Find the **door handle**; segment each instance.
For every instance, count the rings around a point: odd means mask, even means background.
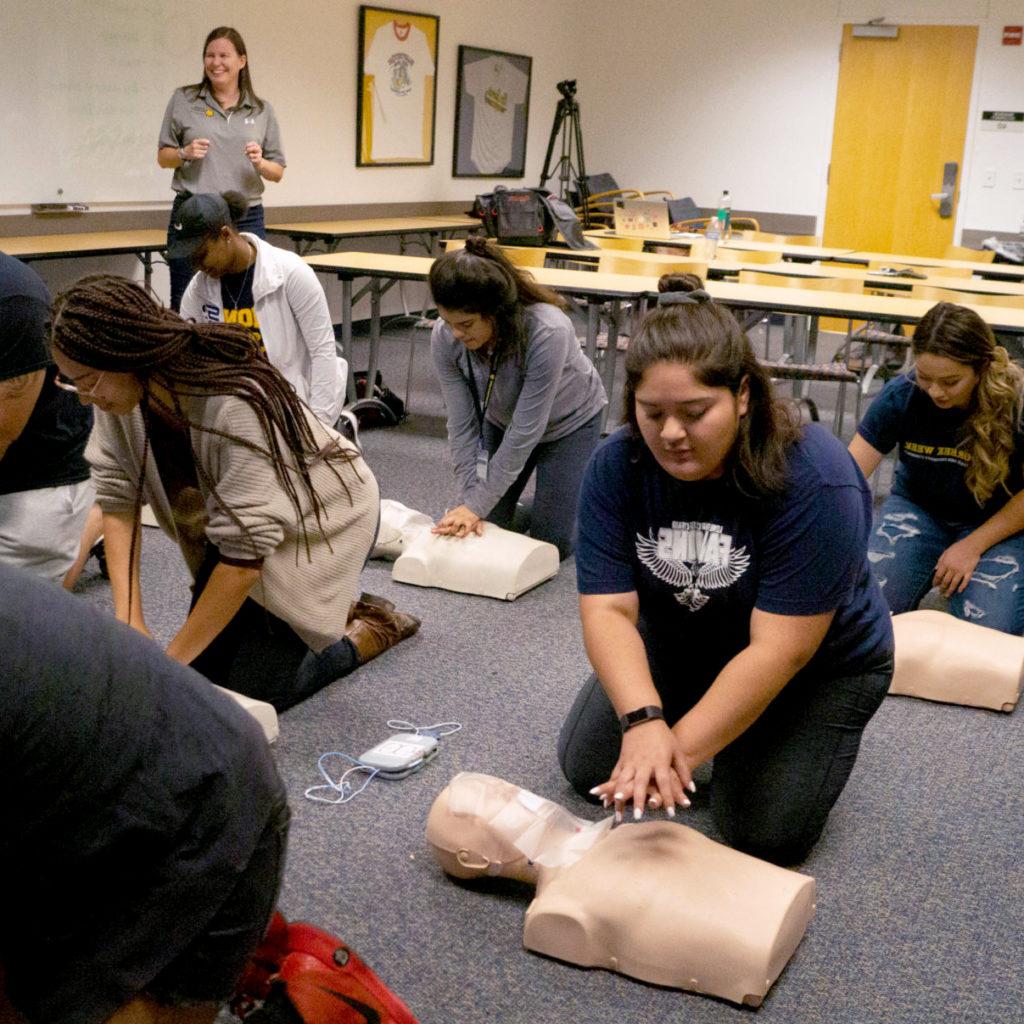
[[[939,202],[939,216],[943,218],[952,217],[958,169],[958,164],[954,162],[946,162],[943,171],[942,191],[931,194],[931,200]]]

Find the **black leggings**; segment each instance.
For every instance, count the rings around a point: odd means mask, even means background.
[[[772,862],[789,865],[803,860],[820,835],[832,807],[845,786],[856,759],[863,730],[885,696],[892,678],[893,664],[891,656],[857,674],[840,676],[805,671],[793,679],[749,728],[715,756],[713,765],[712,812],[721,837],[731,846]],[[575,790],[586,797],[591,788],[608,780],[618,759],[622,733],[614,710],[595,675],[591,675],[576,699],[559,735],[558,754],[563,773]]]
[[[357,652],[346,636],[318,654],[313,653],[288,623],[268,611],[251,598],[246,598],[236,614],[199,656],[191,662],[191,667],[213,682],[226,688],[270,703],[280,712],[300,702],[330,683],[354,670],[359,664]],[[219,559],[217,550],[211,545],[196,578],[190,607],[194,607]]]

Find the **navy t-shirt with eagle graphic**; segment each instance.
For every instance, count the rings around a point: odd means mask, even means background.
[[[579,535],[576,547],[578,587],[580,594],[638,593],[642,632],[658,690],[680,685],[705,689],[729,660],[749,644],[749,619],[753,608],[777,615],[806,616],[836,610],[826,637],[804,671],[846,676],[877,667],[894,649],[889,611],[869,569],[866,550],[871,521],[871,499],[867,485],[845,447],[822,426],[811,424],[789,449],[787,489],[777,497],[757,501],[741,494],[725,478],[693,482],[677,481],[660,467],[644,443],[625,427],[610,436],[595,452],[586,471],[579,504]]]

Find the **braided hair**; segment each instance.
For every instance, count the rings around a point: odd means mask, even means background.
[[[235,525],[248,537],[248,529],[217,493],[216,484],[197,457],[191,439],[191,429],[218,436],[256,452],[270,461],[293,507],[309,559],[310,543],[300,498],[307,497],[321,535],[326,538],[323,527],[324,505],[313,485],[310,472],[315,462],[326,462],[352,497],[334,463],[351,463],[357,455],[332,441],[323,449],[317,442],[304,405],[284,377],[270,364],[247,328],[231,324],[190,322],[158,304],[142,287],[124,278],[103,274],[86,277],[59,295],[54,303],[51,322],[52,345],[67,357],[94,370],[132,374],[142,384],[144,405],[184,425],[197,475]],[[251,407],[263,431],[265,445],[193,421],[186,415],[181,398],[232,394]],[[136,531],[149,447],[148,431],[136,493]],[[150,387],[154,383],[170,396],[170,404]],[[136,536],[133,532],[131,563],[136,549]]]

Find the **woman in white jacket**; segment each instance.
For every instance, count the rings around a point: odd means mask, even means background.
[[[197,322],[236,323],[248,328],[272,363],[325,425],[335,426],[345,403],[348,363],[339,357],[326,298],[314,271],[297,254],[271,245],[255,235],[238,232],[234,225],[246,212],[247,201],[239,192],[196,194],[182,204],[172,228],[169,256],[190,260],[197,271],[181,300],[181,317]]]

